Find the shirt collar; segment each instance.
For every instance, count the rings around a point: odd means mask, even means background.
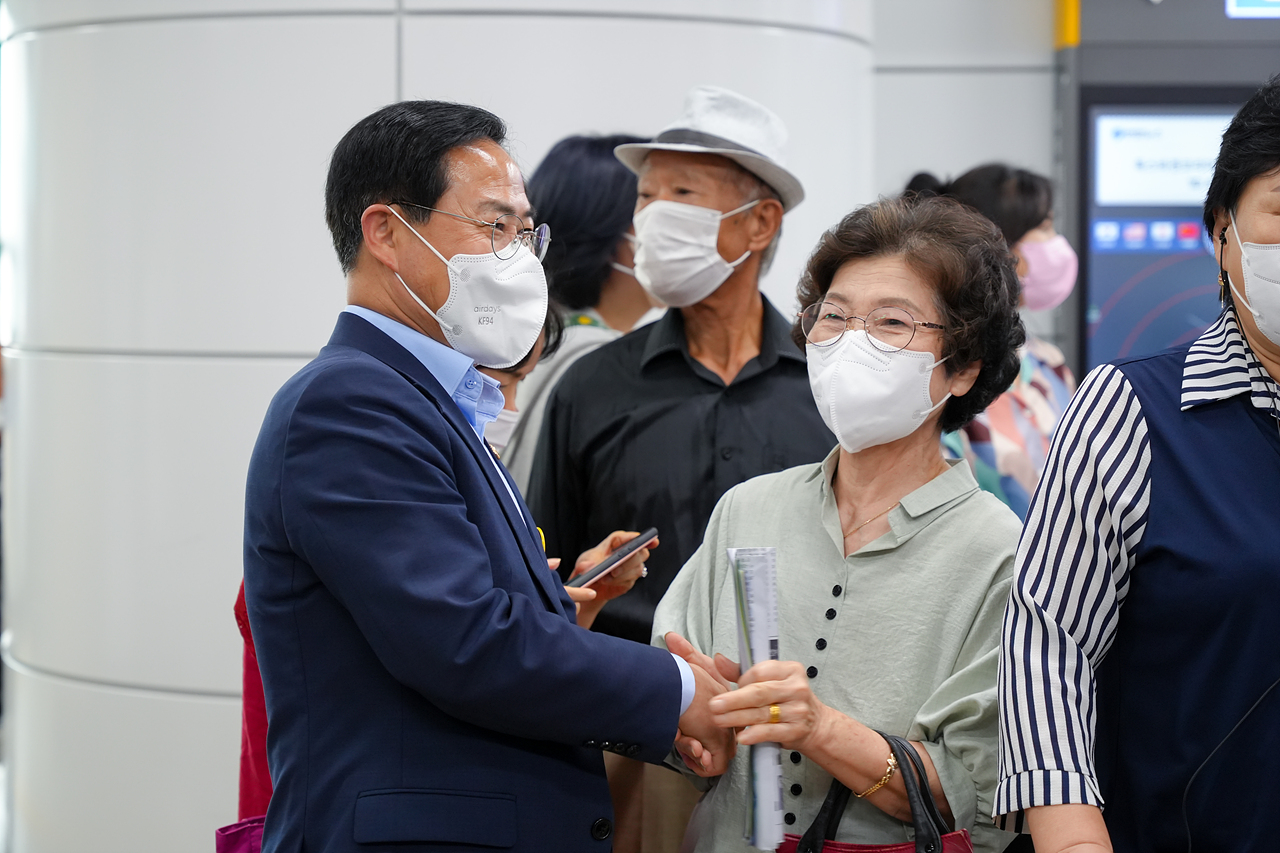
[[[761,370],[770,369],[780,357],[806,363],[805,353],[791,339],[791,325],[761,292],[763,314],[761,349],[758,358]],[[669,310],[658,320],[650,325],[648,331],[649,336],[641,358],[641,368],[647,367],[649,363],[665,353],[674,352],[689,353],[682,312],[676,309]]]
[[[890,532],[863,546],[854,554],[860,554],[891,550],[905,543],[953,506],[977,492],[979,488],[967,463],[962,459],[946,459],[948,469],[903,497],[887,516],[890,526]],[[838,444],[824,460],[811,479],[819,479],[822,492],[823,516],[824,526],[843,554],[844,538],[832,483],[840,453]]]
[[[401,323],[362,306],[348,305],[343,310],[361,317],[389,336],[418,360],[440,384],[459,408],[466,419],[482,439],[485,425],[495,420],[504,402],[498,382],[479,372],[469,357]]]
[[[1227,399],[1247,392],[1254,407],[1270,412],[1276,412],[1280,395],[1276,384],[1254,354],[1239,329],[1234,309],[1228,308],[1189,348],[1184,363],[1180,409],[1185,411],[1194,407]]]

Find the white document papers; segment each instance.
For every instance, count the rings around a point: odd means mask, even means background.
[[[728,548],[728,558],[734,572],[739,631],[739,650],[742,671],[763,660],[778,659],[778,617],[776,583],[776,548]],[[776,743],[762,743],[750,747],[751,772],[745,838],[748,843],[762,850],[775,850],[783,841],[783,801],[780,745]]]

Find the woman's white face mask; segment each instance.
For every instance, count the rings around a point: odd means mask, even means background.
[[[1241,242],[1234,218],[1234,212],[1230,212],[1231,229],[1241,252],[1241,263],[1244,281],[1245,295],[1241,294],[1233,280],[1230,285],[1237,302],[1252,314],[1259,331],[1276,346],[1280,346],[1280,244],[1262,244]]]
[[[947,359],[934,360],[930,353],[904,349],[894,352],[885,352],[874,345],[865,331],[845,332],[838,342],[830,346],[805,345],[812,394],[823,420],[836,436],[842,448],[849,453],[888,443],[910,435],[953,395],[949,392],[938,403],[933,403],[930,391],[932,371]]]
[[[520,420],[520,413],[516,410],[505,408],[499,411],[495,420],[487,424],[484,430],[484,439],[491,444],[496,451],[501,452],[510,441],[516,427]]]

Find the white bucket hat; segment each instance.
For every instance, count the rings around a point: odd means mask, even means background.
[[[799,180],[782,165],[782,149],[787,139],[787,131],[779,117],[764,106],[735,92],[715,86],[697,86],[686,94],[683,115],[665,128],[649,143],[624,144],[615,148],[615,156],[633,172],[637,172],[649,151],[658,150],[714,154],[730,159],[770,186],[779,195],[785,212],[789,211],[804,199],[804,190]]]

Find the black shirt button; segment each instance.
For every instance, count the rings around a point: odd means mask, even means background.
[[[720,452],[722,459],[727,460],[731,459],[734,452],[732,448],[728,447],[723,447]]]
[[[825,614],[827,620],[833,620],[836,618],[837,612],[834,608],[827,610]]]
[[[611,836],[613,828],[611,821],[605,818],[600,818],[592,824],[590,832],[593,839],[602,841],[607,839]]]
[[[803,790],[801,784],[793,784],[790,789],[791,795],[797,796],[801,795]]]
[[[816,666],[809,666],[806,671],[807,675],[811,679],[816,677],[818,673]]]
[[[791,813],[786,813],[784,816],[784,821],[787,825],[791,825],[795,823],[796,819],[795,814]]]
[[[815,644],[816,649],[820,650],[824,650],[827,646],[827,641],[823,638],[819,638]]]
[[[838,584],[833,587],[832,592],[833,596],[838,597],[842,595],[843,589],[841,585]]]
[[[799,764],[802,759],[802,755],[798,751],[794,751],[790,753],[790,759],[793,764]]]

